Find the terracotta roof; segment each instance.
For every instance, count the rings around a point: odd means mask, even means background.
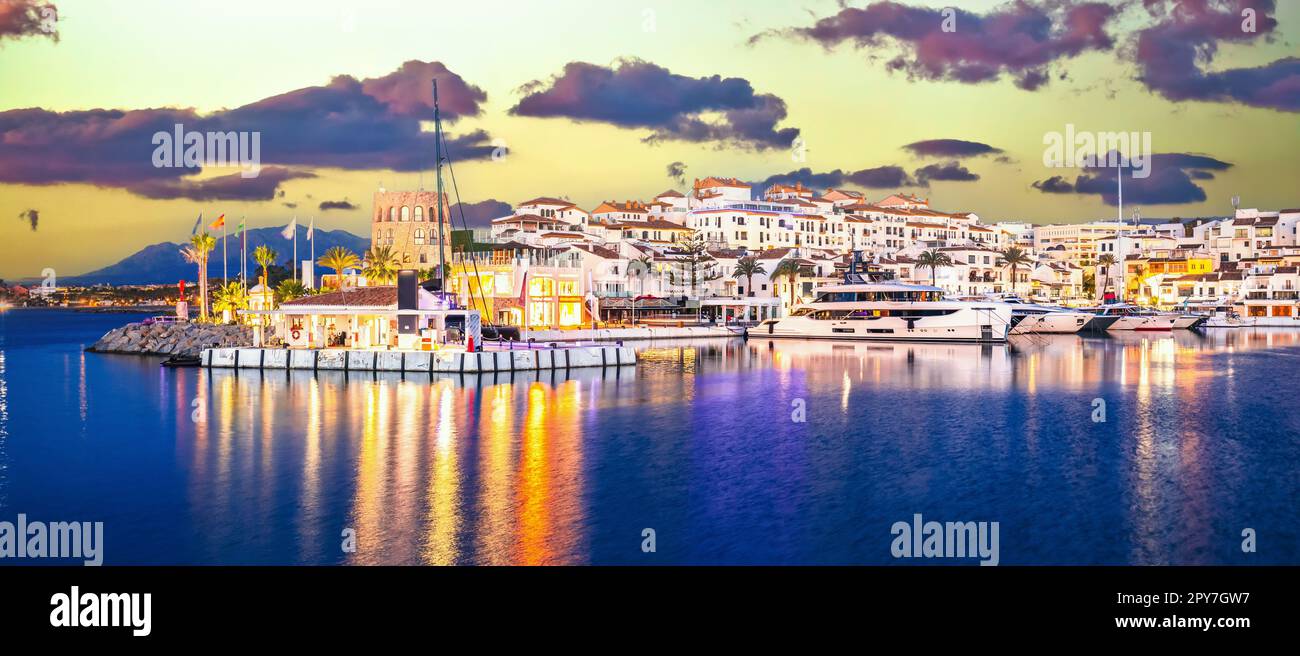
[[[684,198],[684,195],[679,192],[675,190],[670,189],[655,196],[655,198],[669,197],[680,198]]]
[[[281,303],[281,307],[307,306],[344,306],[367,307],[382,307],[397,306],[397,286],[374,286],[372,287],[359,287],[345,291],[338,291],[312,296],[308,296]]]
[[[605,259],[622,259],[620,255],[614,250],[592,244],[583,243],[571,245],[573,248],[584,251]]]
[[[569,207],[575,206],[574,203],[560,199],[549,197],[539,197],[519,204],[520,206],[531,205],[555,205]]]

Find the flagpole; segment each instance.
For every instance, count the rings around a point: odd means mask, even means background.
[[[315,262],[314,253],[314,215],[311,219],[308,235],[310,246],[311,260],[313,264],[313,279],[308,282],[308,289],[314,288],[314,278],[315,280],[314,269]]]
[[[294,279],[296,282],[298,279],[298,266],[296,250],[296,237],[297,233],[296,224],[296,218],[293,227],[293,261],[291,265],[293,269]]]
[[[246,268],[247,253],[246,251],[247,241],[246,236],[245,217],[241,217],[241,224],[240,233],[241,243],[240,247],[241,251],[241,262],[240,273],[246,294],[249,289],[247,285]]]
[[[227,228],[224,219],[222,223],[223,233],[223,238],[222,242],[223,248],[223,286],[228,283],[228,258],[227,235]]]

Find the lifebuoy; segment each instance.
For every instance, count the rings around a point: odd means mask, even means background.
[[[296,340],[300,339],[301,335],[301,331],[296,328],[291,331],[292,340]]]

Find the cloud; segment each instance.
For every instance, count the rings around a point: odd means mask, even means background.
[[[667,141],[708,142],[758,149],[789,146],[799,134],[799,129],[775,127],[787,116],[786,103],[774,94],[757,94],[748,80],[741,78],[723,78],[717,75],[696,78],[672,73],[666,68],[638,59],[621,59],[608,67],[582,62],[571,62],[557,75],[546,81],[534,80],[520,88],[524,96],[509,112],[513,115],[536,117],[564,117],[580,122],[600,122],[627,128],[646,128],[652,132],[642,140],[648,143]]]
[[[903,148],[918,156],[927,157],[965,157],[1004,153],[1001,149],[983,143],[953,139],[934,139],[914,142],[906,145]]]
[[[350,202],[346,198],[339,201],[329,201],[331,200],[322,201],[319,205],[319,209],[322,211],[339,210],[354,210],[358,208],[358,206]]]
[[[902,51],[885,65],[888,70],[903,72],[914,78],[972,83],[990,82],[1008,74],[1023,89],[1034,91],[1050,81],[1049,69],[1054,63],[1093,50],[1105,51],[1113,48],[1113,39],[1105,29],[1118,13],[1118,8],[1102,2],[1079,2],[1075,0],[1016,0],[982,15],[957,8],[950,23],[943,8],[914,7],[887,0],[879,0],[861,8],[842,6],[836,14],[816,20],[813,25],[765,32],[751,37],[750,44],[775,36],[816,42],[829,49],[846,42],[873,53],[893,42]]]
[[[36,231],[39,223],[39,210],[32,208],[19,213],[18,217],[28,222],[32,231]]]
[[[48,36],[58,42],[57,23],[57,8],[51,3],[38,0],[2,0],[0,4],[0,42],[6,39],[19,39],[30,36]]]
[[[943,164],[933,164],[922,167],[915,171],[916,182],[921,186],[928,186],[931,181],[975,181],[980,179],[979,175],[970,171],[958,161],[950,161]]]
[[[445,123],[481,113],[486,94],[436,62],[408,62],[389,75],[362,80],[339,75],[325,85],[299,89],[232,109],[206,114],[182,108],[98,109],[57,112],[34,108],[0,111],[0,183],[33,184],[83,183],[124,189],[149,197],[230,191],[229,199],[246,199],[250,191],[275,178],[266,178],[267,164],[296,169],[331,167],[354,170],[414,171],[432,166],[433,134],[422,130],[421,122],[432,118],[431,101],[431,78],[437,78]],[[158,168],[153,165],[155,132],[172,134],[179,123],[187,133],[260,132],[262,175],[245,185],[180,182],[201,172],[198,168]],[[449,155],[458,161],[491,157],[492,148],[488,134],[479,130],[447,137]],[[280,175],[279,181],[311,174]]]
[[[901,166],[882,166],[858,171],[845,171],[838,169],[828,172],[816,173],[807,167],[781,174],[772,175],[763,181],[754,183],[754,188],[760,192],[773,184],[783,184],[792,185],[798,183],[806,187],[822,189],[829,188],[849,187],[879,189],[891,189],[903,187],[917,186],[917,184]]]
[[[512,215],[513,210],[510,204],[493,199],[472,203],[455,203],[449,209],[452,219],[452,225],[459,229],[462,212],[465,223],[469,228],[491,227],[491,219]]]
[[[175,179],[148,180],[126,186],[127,190],[141,197],[160,200],[185,199],[200,201],[225,200],[250,201],[274,200],[279,185],[289,179],[316,177],[313,173],[281,167],[269,166],[262,168],[259,175],[253,178],[244,178],[239,172],[201,180],[185,178]]]
[[[1123,192],[1125,203],[1149,204],[1154,205],[1195,203],[1205,201],[1207,197],[1204,189],[1194,181],[1214,178],[1214,172],[1229,170],[1232,164],[1207,155],[1180,153],[1158,153],[1151,156],[1150,175],[1145,178],[1133,178],[1131,169],[1126,169]],[[1035,182],[1031,185],[1043,193],[1093,195],[1099,196],[1107,205],[1116,206],[1118,202],[1116,168],[1099,166],[1084,169],[1072,183],[1059,175]]]
[[[1194,100],[1233,103],[1290,112],[1300,112],[1300,57],[1286,57],[1260,66],[1209,71],[1203,69],[1213,63],[1220,43],[1248,43],[1271,39],[1279,22],[1271,15],[1276,6],[1275,0],[1143,0],[1143,5],[1157,21],[1153,26],[1138,32],[1133,57],[1139,69],[1138,79],[1153,91],[1172,101]],[[1254,31],[1245,30],[1248,10],[1254,13]]]
[[[1052,176],[1049,178],[1032,183],[1033,187],[1045,193],[1065,194],[1074,192],[1074,185],[1068,181],[1062,176]]]
[[[667,165],[666,170],[667,176],[679,184],[685,184],[685,175],[687,167],[682,161],[675,161]]]

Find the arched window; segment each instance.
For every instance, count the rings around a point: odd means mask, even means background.
[[[436,209],[432,205],[428,209],[428,215],[430,221],[437,221],[438,217]],[[448,217],[443,217],[444,221]]]
[[[396,208],[391,206],[388,211],[388,216],[387,220],[391,222],[395,220],[395,216]]]
[[[422,245],[424,242],[424,234],[425,234],[423,229],[416,229],[414,232],[414,241],[416,245]]]
[[[383,220],[383,213],[382,208],[375,208],[376,215],[374,221],[379,222]]]
[[[424,221],[424,211],[422,206],[415,206],[414,213],[415,221],[420,222]]]
[[[402,206],[400,213],[400,221],[405,222],[410,222],[410,206]]]
[[[393,229],[387,229],[385,237],[386,239],[386,243],[390,245],[393,243]]]

